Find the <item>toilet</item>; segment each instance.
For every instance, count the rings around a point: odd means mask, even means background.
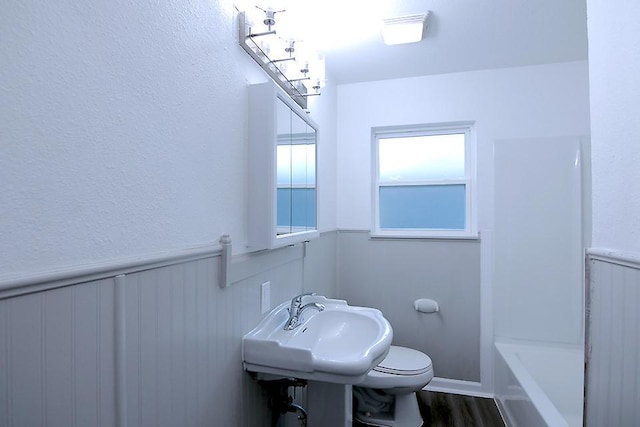
[[[426,354],[413,349],[392,345],[385,359],[369,372],[363,382],[353,385],[354,407],[354,418],[363,425],[386,427],[419,427],[423,425],[423,421],[419,411],[416,393],[429,383],[433,377],[432,361]]]

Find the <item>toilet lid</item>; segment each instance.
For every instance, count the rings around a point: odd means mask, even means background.
[[[379,365],[372,370],[388,374],[403,375],[419,375],[424,373],[431,369],[432,361],[427,355],[419,351],[405,347],[395,346],[391,346],[387,355]]]

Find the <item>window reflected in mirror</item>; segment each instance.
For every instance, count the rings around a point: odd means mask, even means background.
[[[278,140],[276,153],[277,191],[277,236],[316,229],[316,133],[314,129],[282,102],[280,101],[278,111]]]

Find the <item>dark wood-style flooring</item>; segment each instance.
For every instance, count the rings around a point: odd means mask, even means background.
[[[420,410],[424,423],[424,427],[505,427],[504,423],[493,399],[425,391],[417,393]],[[366,427],[354,420],[353,427]]]
[[[494,400],[490,398],[483,398],[452,394],[423,391],[418,393],[417,392],[420,409],[424,422],[424,426],[435,427],[504,427],[505,425]]]

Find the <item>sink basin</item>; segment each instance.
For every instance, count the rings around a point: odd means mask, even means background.
[[[386,356],[392,341],[392,328],[379,310],[371,308],[350,306],[343,300],[330,299],[320,296],[309,296],[304,299],[304,303],[315,302],[325,305],[325,309],[320,312],[314,309],[304,310],[298,326],[292,330],[284,330],[284,326],[288,319],[290,301],[284,302],[270,312],[257,327],[244,336],[242,352],[245,369],[251,372],[261,373],[263,378],[289,377],[344,384],[353,384],[362,381],[368,372]]]

